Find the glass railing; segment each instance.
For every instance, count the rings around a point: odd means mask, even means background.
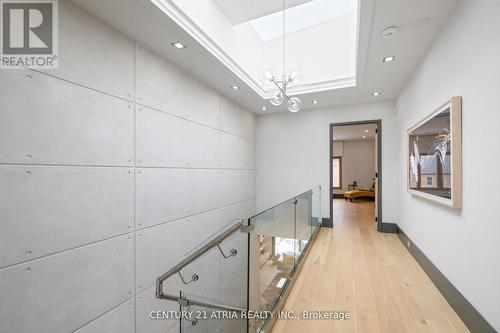
[[[197,295],[188,293],[182,293],[181,296],[187,299],[206,304],[207,305],[191,305],[186,307],[181,306],[180,310],[186,312],[190,315],[181,319],[180,331],[184,333],[247,333],[247,320],[241,316],[239,311],[231,310],[232,306],[232,302],[226,303],[221,302],[220,297],[208,298],[201,297]]]
[[[249,219],[249,224],[253,229],[250,234],[249,259],[250,266],[249,291],[249,310],[254,311],[277,311],[283,304],[284,300],[292,285],[300,266],[301,262],[308,250],[310,244],[314,238],[320,225],[320,187],[317,187],[258,214]],[[251,323],[251,332],[259,332],[272,323],[272,318],[260,318]]]
[[[250,218],[235,220],[225,226],[211,237],[186,254],[185,259],[158,278],[156,292],[157,298],[167,301],[175,301],[179,304],[180,332],[258,333],[272,326],[274,319],[250,315],[254,313],[267,313],[278,310],[284,305],[284,301],[300,269],[302,263],[321,225],[321,187],[307,191]]]

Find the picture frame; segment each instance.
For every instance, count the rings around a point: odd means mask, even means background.
[[[462,107],[462,100],[460,96],[455,96],[433,111],[425,118],[407,130],[407,189],[410,194],[453,208],[461,208],[462,204]]]

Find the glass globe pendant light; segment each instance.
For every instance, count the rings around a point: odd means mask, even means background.
[[[275,96],[270,99],[270,103],[275,106],[278,106],[282,104],[284,100],[284,96],[282,92],[280,92]]]
[[[295,84],[300,84],[303,78],[301,73],[297,71],[294,71],[290,74],[289,79],[290,83]]]
[[[300,99],[296,97],[293,97],[289,99],[287,103],[288,105],[288,109],[289,111],[294,113],[299,111],[301,108],[302,103]]]
[[[285,8],[285,0],[283,0],[283,69],[283,73],[281,77],[273,75],[270,71],[263,72],[264,82],[265,86],[274,85],[274,89],[278,88],[275,95],[269,99],[270,103],[275,106],[282,105],[286,98],[287,101],[287,107],[290,112],[298,112],[301,108],[302,104],[301,100],[297,97],[288,97],[286,90],[288,86],[300,83],[302,81],[302,77],[300,73],[294,70],[288,77],[285,73]]]

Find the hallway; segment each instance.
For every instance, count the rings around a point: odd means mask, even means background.
[[[378,233],[375,229],[373,210],[373,202],[348,202],[336,199],[334,203],[334,229],[325,228],[321,230],[285,305],[284,310],[299,313],[303,311],[350,311],[351,319],[342,321],[336,320],[277,320],[272,333],[313,332],[437,332],[469,332],[466,327],[403,245],[396,235]]]

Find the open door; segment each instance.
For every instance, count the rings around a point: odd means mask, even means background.
[[[379,162],[378,142],[379,138],[379,131],[378,126],[375,131],[375,138],[374,142],[375,148],[375,167],[374,174],[375,194],[375,223],[377,223],[379,218],[378,213],[379,198],[378,194],[379,188],[378,184]]]
[[[330,190],[330,215],[332,223],[334,206],[334,199],[342,199],[351,201],[357,198],[373,198],[374,203],[373,207],[374,211],[373,218],[376,223],[376,229],[381,232],[384,226],[380,223],[382,220],[382,209],[381,194],[382,190],[381,175],[382,166],[381,155],[382,150],[381,143],[381,133],[382,127],[381,120],[365,120],[330,124]],[[363,163],[352,156],[363,156],[359,154],[348,156],[344,156],[346,152],[345,145],[356,141],[364,141],[372,141],[369,146],[364,146],[369,148],[361,148],[363,152],[372,161],[366,160],[364,162],[375,162],[364,164],[368,167],[361,170],[358,166]],[[359,176],[354,176],[353,169],[357,172],[361,172]],[[347,193],[352,190],[362,190],[357,193]],[[371,152],[374,156],[368,156],[367,149]],[[363,193],[363,190],[371,192],[370,195]],[[340,176],[334,177],[335,172],[340,173]],[[386,232],[393,232],[394,228]]]

